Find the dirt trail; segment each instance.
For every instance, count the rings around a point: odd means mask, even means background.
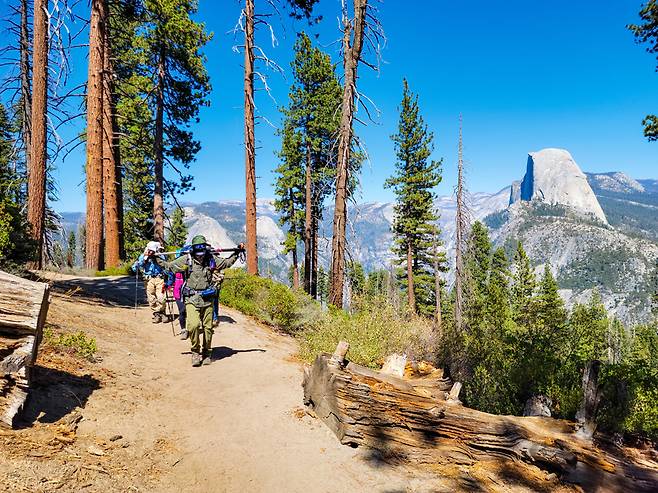
[[[68,491],[248,492],[425,491],[454,491],[460,485],[425,473],[384,464],[369,456],[368,451],[341,446],[331,432],[318,421],[305,414],[302,403],[302,365],[294,359],[296,348],[294,341],[256,323],[234,311],[224,309],[221,323],[213,340],[213,364],[197,368],[190,367],[189,342],[173,337],[171,324],[151,324],[148,308],[133,309],[134,284],[131,279],[88,279],[53,276],[59,293],[54,295],[48,321],[59,331],[83,330],[97,340],[101,362],[76,365],[63,373],[50,369],[59,357],[44,354],[37,369],[38,385],[28,408],[24,427],[13,435],[0,435],[0,462],[0,483],[8,491]],[[83,418],[78,427],[75,443],[62,447],[52,437],[81,404]],[[12,453],[19,439],[30,442],[37,455]],[[88,300],[88,295],[103,298],[105,302]]]

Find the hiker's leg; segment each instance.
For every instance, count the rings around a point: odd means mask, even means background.
[[[186,325],[191,343],[191,349],[192,353],[200,354],[201,350],[200,343],[201,320],[199,311],[200,310],[190,303],[186,303]]]
[[[155,293],[155,289],[154,278],[150,278],[146,280],[145,286],[147,299],[150,308],[155,312],[157,311],[157,298]]]
[[[160,277],[155,277],[157,278],[153,278],[155,294],[155,307],[157,312],[163,314],[165,313],[166,294],[164,291],[164,279]]]
[[[213,325],[213,306],[208,306],[203,309],[202,316],[202,324],[204,333],[203,356],[206,357],[210,357],[212,349],[212,337],[214,332]]]
[[[186,328],[186,312],[185,303],[181,300],[176,300],[177,309],[178,309],[179,318],[179,322],[181,330],[185,330]]]

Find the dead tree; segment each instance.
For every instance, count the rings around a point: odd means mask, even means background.
[[[4,293],[0,301],[0,426],[12,426],[16,415],[22,408],[28,394],[31,380],[30,370],[35,362],[48,308],[49,288],[47,284],[34,282],[0,271],[0,288]]]
[[[441,336],[442,330],[441,295],[441,281],[439,261],[439,244],[438,231],[435,231],[434,238],[434,260],[433,264],[435,280],[435,315],[434,319],[437,335]]]
[[[31,113],[32,133],[30,154],[31,158],[28,170],[28,201],[27,216],[31,231],[31,235],[37,246],[36,257],[34,267],[41,268],[43,264],[43,252],[46,200],[47,152],[47,109],[48,87],[48,61],[49,27],[48,0],[34,0],[33,55],[32,106]]]
[[[30,169],[31,122],[31,98],[32,100],[30,78],[31,72],[30,57],[30,38],[28,18],[28,0],[21,0],[20,5],[20,76],[21,98],[20,110],[21,114],[23,148],[25,153],[25,165],[26,169]]]
[[[104,138],[103,131],[104,116],[103,111],[103,81],[105,8],[103,0],[93,0],[91,4],[91,10],[89,34],[89,52],[87,98],[87,134],[86,195],[86,267],[95,270],[103,269],[103,142]]]
[[[570,482],[579,484],[587,491],[599,491],[600,485],[607,484],[611,491],[654,491],[658,480],[658,473],[646,466],[641,468],[625,463],[578,437],[571,422],[541,417],[522,417],[493,415],[465,407],[459,401],[460,383],[444,378],[442,371],[406,365],[405,377],[396,376],[357,365],[344,359],[349,347],[347,343],[341,341],[333,355],[325,353],[319,355],[312,366],[303,372],[304,403],[337,437],[342,444],[367,447],[378,451],[380,457],[415,464],[428,464],[432,467],[442,464],[466,466],[494,462],[504,464],[513,461],[520,467],[534,470],[535,466],[548,472],[554,472]]]
[[[254,87],[254,23],[255,13],[254,0],[245,0],[244,23],[245,44],[244,49],[244,121],[245,143],[246,214],[245,223],[246,232],[247,270],[250,274],[258,275],[257,226],[256,190],[255,156]]]
[[[466,212],[463,169],[462,118],[460,114],[459,127],[458,156],[458,178],[456,194],[456,229],[455,252],[455,304],[454,308],[455,324],[457,331],[461,332],[463,328],[463,299],[465,270],[463,257],[466,247],[465,233],[468,227],[467,210]]]
[[[353,125],[355,109],[355,101],[358,96],[356,83],[359,63],[364,63],[371,67],[376,68],[362,59],[364,43],[369,43],[371,49],[378,50],[381,33],[377,19],[369,9],[368,0],[353,0],[353,19],[348,14],[347,0],[342,0],[342,43],[344,78],[344,83],[341,107],[341,118],[338,135],[338,152],[337,159],[335,201],[333,224],[329,303],[341,309],[343,302],[343,296],[345,272],[345,262],[347,215],[347,203],[349,192],[349,177],[353,140]]]

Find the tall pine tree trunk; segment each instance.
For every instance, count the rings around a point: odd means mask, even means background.
[[[108,29],[109,25],[107,0],[100,0],[103,50],[103,136],[102,146],[103,156],[103,180],[105,259],[105,265],[109,267],[117,267],[121,260],[120,231],[119,185],[120,179],[117,175],[117,164],[115,160],[117,154],[115,150],[114,120],[112,99],[113,95],[113,71],[111,62]]]
[[[314,204],[312,208],[313,212],[312,217],[312,236],[311,247],[312,251],[311,266],[312,264],[310,296],[317,300],[318,290],[318,234],[319,224],[318,217],[319,211],[318,206]]]
[[[27,218],[31,228],[31,235],[37,246],[36,256],[34,266],[40,269],[43,265],[43,250],[46,200],[47,146],[47,98],[48,76],[48,52],[49,24],[47,12],[48,0],[34,0],[33,57],[32,105],[31,112],[32,133],[31,140],[30,161],[28,171],[28,193]]]
[[[312,162],[310,142],[306,141],[306,158],[305,181],[305,218],[304,241],[304,291],[309,294],[311,293],[311,281],[313,269],[312,258],[312,169]]]
[[[86,192],[86,267],[90,269],[99,270],[103,268],[103,57],[103,16],[104,8],[102,0],[92,0],[89,34],[89,55],[87,97],[87,135]]]
[[[332,245],[331,274],[329,303],[342,309],[345,268],[345,254],[348,188],[352,138],[353,134],[354,102],[356,90],[357,71],[363,45],[363,39],[366,21],[367,0],[354,0],[354,19],[352,24],[347,17],[347,13],[343,12],[343,22],[344,84],[341,108],[341,119],[339,131],[335,205],[334,211]]]
[[[20,9],[21,22],[20,31],[20,51],[21,99],[20,106],[22,129],[23,148],[25,153],[25,164],[26,170],[30,170],[31,156],[31,106],[32,102],[30,77],[31,71],[30,65],[29,50],[30,45],[28,21],[28,0],[21,0]],[[17,203],[21,203],[22,198],[20,189],[17,193]]]
[[[154,195],[153,208],[154,230],[154,239],[164,245],[164,202],[163,198],[164,178],[163,174],[164,160],[164,99],[165,65],[164,48],[161,48],[159,53],[158,66],[158,78],[156,92],[156,113],[155,130],[154,151],[155,155],[154,166]]]
[[[416,308],[415,305],[415,288],[414,284],[413,261],[413,252],[412,245],[410,239],[407,242],[407,279],[408,301],[409,309],[411,313],[415,313]]]
[[[251,274],[258,275],[257,228],[255,156],[254,100],[254,0],[245,0],[245,37],[244,88],[245,134],[245,164],[246,186],[246,219],[245,223],[246,233],[246,249],[247,271]]]

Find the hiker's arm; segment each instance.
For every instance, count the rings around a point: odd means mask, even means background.
[[[144,263],[144,256],[145,255],[141,254],[131,267],[131,270],[136,273],[137,273],[139,269],[143,267]]]
[[[159,261],[160,265],[174,273],[181,272],[185,272],[188,268],[187,257],[184,255],[171,262]]]
[[[239,252],[234,252],[230,257],[226,258],[219,257],[215,257],[216,263],[216,270],[220,271],[230,267],[236,262],[239,256]]]

